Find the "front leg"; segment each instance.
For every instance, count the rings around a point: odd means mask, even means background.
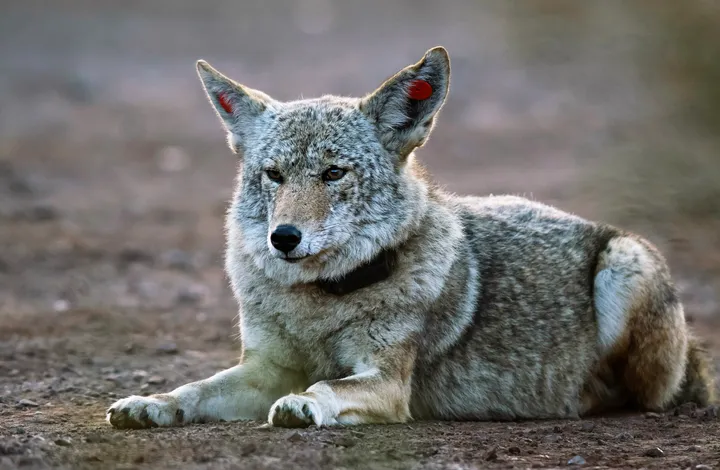
[[[270,361],[247,354],[244,363],[218,373],[206,379],[184,385],[168,393],[149,396],[131,396],[117,401],[108,409],[106,419],[113,426],[120,429],[178,425],[195,422],[218,421],[230,421],[246,419],[264,419],[270,405],[279,397],[294,390],[301,390],[308,384],[302,374],[279,366]]]
[[[318,426],[381,423],[399,423],[411,419],[409,408],[411,389],[411,376],[415,358],[415,348],[403,346],[386,349],[369,363],[360,363],[355,367],[354,374],[346,378],[317,382],[302,393],[286,395],[271,405],[268,420],[271,425],[282,427],[305,427],[314,424]]]

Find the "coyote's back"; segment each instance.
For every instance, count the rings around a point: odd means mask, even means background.
[[[704,354],[691,337],[664,258],[650,243],[638,236],[525,199],[507,196],[480,198],[451,196],[432,184],[413,153],[426,142],[449,90],[450,62],[444,48],[435,48],[361,99],[326,97],[284,103],[228,79],[204,62],[197,64],[205,91],[228,133],[229,145],[240,157],[236,191],[227,218],[226,269],[239,305],[243,355],[240,365],[166,394],[122,399],[109,409],[108,420],[117,427],[141,427],[201,421],[267,418],[272,425],[290,426],[401,422],[412,418],[491,419],[574,417],[623,406],[660,410],[685,399],[707,404],[712,398],[712,382]]]
[[[469,274],[463,278],[463,291],[475,301],[467,317],[443,315],[452,294],[442,295],[428,326],[428,332],[442,331],[443,341],[433,335],[426,337],[425,355],[417,359],[413,415],[461,419],[571,417],[628,405],[659,411],[682,399],[707,404],[712,389],[709,371],[694,340],[690,340],[682,310],[663,259],[647,241],[612,227],[594,223],[521,197],[450,198],[448,199],[462,217],[464,238],[456,263],[468,266],[454,271]],[[693,367],[687,367],[687,357],[694,360]],[[437,344],[448,345],[438,350]]]

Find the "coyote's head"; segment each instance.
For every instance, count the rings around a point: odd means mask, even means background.
[[[228,244],[241,244],[243,249],[268,276],[286,284],[337,278],[375,257],[380,251],[402,242],[420,222],[425,206],[427,187],[419,177],[412,151],[426,142],[448,92],[450,73],[449,57],[444,47],[430,49],[419,62],[405,68],[386,81],[374,92],[362,98],[348,98],[331,96],[288,102],[277,101],[263,93],[239,84],[221,74],[204,61],[197,62],[198,72],[210,101],[226,128],[231,149],[240,156],[238,187],[228,221],[230,229]]]

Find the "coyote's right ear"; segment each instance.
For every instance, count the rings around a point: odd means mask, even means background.
[[[228,141],[232,150],[237,153],[242,151],[244,142],[248,132],[253,127],[254,121],[272,104],[272,99],[264,93],[244,86],[237,83],[219,72],[203,60],[198,60],[197,65],[197,70],[204,89],[210,101],[228,132]]]

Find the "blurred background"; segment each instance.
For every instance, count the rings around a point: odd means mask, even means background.
[[[250,428],[213,426],[145,434],[112,433],[103,421],[105,409],[120,396],[163,392],[236,364],[240,349],[235,326],[237,309],[223,272],[223,216],[232,190],[236,161],[196,76],[194,61],[202,57],[234,79],[284,100],[327,94],[363,95],[437,44],[449,48],[452,60],[452,89],[433,136],[418,156],[448,190],[470,194],[511,193],[539,199],[580,215],[637,231],[657,244],[668,257],[690,320],[718,358],[720,337],[720,3],[714,0],[253,0],[15,0],[0,0],[0,468],[7,459],[39,458],[39,463],[106,463],[169,465],[188,459],[217,467],[217,459],[274,458],[282,468],[287,446],[284,434],[272,434],[282,445],[262,444],[271,434],[259,434],[256,453]],[[407,448],[411,454],[449,460],[457,451],[446,447],[434,428],[413,433],[404,428],[379,440],[380,457]],[[293,461],[315,469],[328,454],[306,449],[302,440]],[[578,449],[543,450],[563,465]],[[468,444],[495,428],[483,425],[481,433],[468,426]],[[367,443],[345,454],[365,462]],[[603,443],[588,433],[584,450]],[[647,437],[661,431],[649,421]]]
[[[202,57],[230,77],[282,100],[333,94],[362,95],[436,45],[448,47],[452,60],[452,90],[432,139],[417,155],[449,190],[473,194],[512,193],[533,197],[587,217],[622,225],[649,237],[667,254],[692,320],[717,315],[720,256],[720,3],[708,0],[536,0],[444,0],[329,0],[263,1],[217,0],[55,0],[4,1],[0,5],[0,332],[5,350],[41,345],[49,356],[60,352],[89,357],[141,347],[210,349],[202,340],[236,351],[231,332],[236,308],[222,271],[223,215],[230,194],[236,165],[218,121],[203,95],[193,64]],[[177,381],[196,374],[177,369]]]

